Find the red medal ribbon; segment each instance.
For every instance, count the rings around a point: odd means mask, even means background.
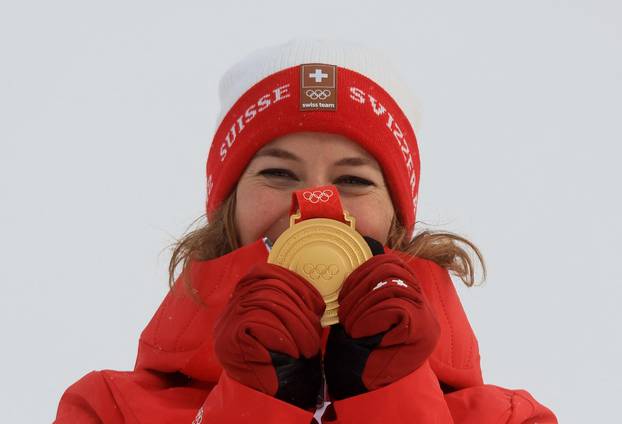
[[[290,211],[290,216],[300,211],[301,215],[300,221],[315,218],[327,218],[336,220],[348,224],[345,220],[343,208],[340,199],[338,189],[333,185],[326,185],[298,190],[292,193],[292,205]]]

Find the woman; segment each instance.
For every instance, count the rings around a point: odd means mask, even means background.
[[[182,264],[182,273],[140,338],[137,362],[133,372],[102,371],[91,373],[68,389],[62,398],[56,422],[213,422],[226,423],[267,422],[308,423],[315,419],[330,422],[554,423],[556,417],[526,392],[482,384],[477,343],[447,271],[457,273],[467,285],[473,285],[473,267],[467,253],[455,242],[463,242],[479,252],[469,241],[447,233],[422,232],[414,237],[420,167],[416,139],[411,123],[414,109],[406,91],[380,56],[361,47],[316,41],[297,41],[258,52],[232,68],[221,81],[222,115],[209,154],[207,169],[207,225],[188,234],[177,245],[170,264],[171,283],[177,266]],[[317,290],[304,279],[286,269],[266,262],[271,244],[289,227],[293,196],[304,215],[314,194],[356,218],[356,230],[365,236],[374,255],[348,276],[339,293],[339,324],[321,328],[325,304]]]

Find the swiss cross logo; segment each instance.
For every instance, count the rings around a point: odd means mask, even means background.
[[[337,107],[337,71],[336,66],[325,64],[302,64],[301,70],[300,111],[315,111],[320,110],[327,111],[335,111]]]
[[[316,83],[321,83],[324,78],[328,78],[328,74],[324,73],[323,73],[321,69],[316,69],[314,73],[309,75],[310,78],[314,78]]]

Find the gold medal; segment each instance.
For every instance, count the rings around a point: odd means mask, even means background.
[[[355,229],[355,219],[344,212],[344,218],[350,225],[336,220],[325,218],[317,218],[309,219],[296,223],[301,216],[300,211],[290,217],[290,227],[275,242],[268,256],[268,262],[284,267],[300,275],[312,284],[321,294],[326,304],[326,309],[321,321],[323,327],[338,323],[338,295],[344,281],[351,272],[367,260],[372,257],[372,253],[366,241]]]

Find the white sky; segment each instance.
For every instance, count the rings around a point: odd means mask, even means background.
[[[0,333],[2,337],[0,400],[3,422],[51,422],[63,389],[92,369],[132,369],[139,335],[167,291],[168,246],[202,212],[205,188],[204,167],[218,108],[216,90],[221,72],[250,51],[300,35],[356,40],[386,51],[420,100],[421,122],[417,128],[423,165],[418,218],[438,229],[452,230],[469,238],[482,249],[490,271],[484,287],[458,290],[479,339],[485,382],[510,388],[523,388],[556,412],[562,423],[609,422],[617,413],[622,386],[620,323],[621,280],[619,272],[621,226],[620,172],[622,100],[622,5],[616,1],[365,1],[301,2],[24,1],[0,2],[0,278]]]

